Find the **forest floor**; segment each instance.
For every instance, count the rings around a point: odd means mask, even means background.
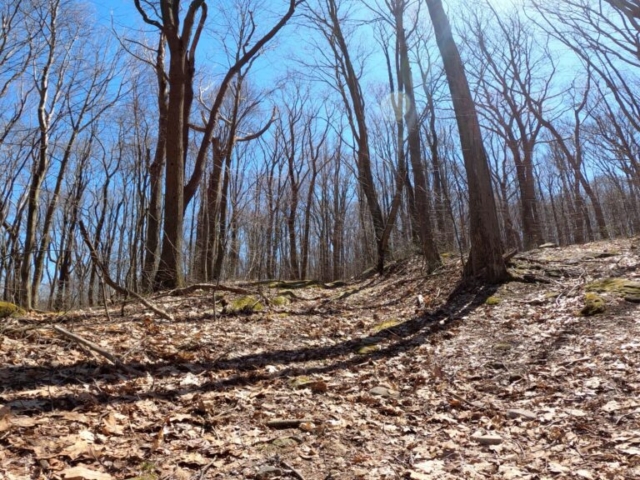
[[[197,291],[181,296],[156,296],[149,300],[174,315],[175,321],[167,321],[137,303],[103,309],[0,319],[0,479],[133,479],[270,479],[640,479],[640,303],[640,239],[558,248],[540,249],[516,255],[511,261],[513,273],[524,280],[454,292],[460,275],[460,261],[449,256],[440,272],[426,276],[418,259],[394,263],[385,275],[339,284],[281,289],[263,283],[257,296],[270,301],[261,312],[231,313],[235,294],[218,292],[216,312],[212,291]],[[101,346],[124,362],[119,366],[50,328],[54,323]],[[604,311],[590,316],[581,315],[587,292],[601,285],[593,312]],[[258,285],[233,285],[258,292]],[[621,278],[620,282],[598,282],[608,278]]]

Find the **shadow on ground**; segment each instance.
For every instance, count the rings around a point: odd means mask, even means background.
[[[176,396],[199,392],[220,391],[234,387],[254,384],[271,379],[303,375],[324,374],[370,362],[390,358],[424,344],[436,333],[449,329],[484,303],[487,298],[495,293],[497,286],[481,286],[465,289],[457,288],[444,305],[432,312],[425,312],[404,322],[369,336],[346,340],[329,346],[277,350],[208,362],[187,362],[163,361],[149,365],[130,363],[125,366],[139,371],[141,376],[151,375],[154,379],[180,375],[184,372],[201,373],[209,371],[230,372],[226,377],[197,386],[167,390],[157,390],[141,393],[120,388],[116,383],[136,377],[130,374],[126,375],[116,367],[95,362],[80,362],[72,366],[56,367],[39,366],[35,367],[11,366],[0,368],[0,379],[2,386],[0,402],[11,405],[16,411],[71,410],[86,404],[89,396],[93,406],[97,400],[100,404],[127,403],[147,399],[159,399],[170,400]],[[53,396],[48,393],[47,386],[77,386],[79,391],[92,391],[91,395],[68,394]],[[379,350],[365,355],[354,353],[359,347],[379,341],[382,336],[391,341]],[[2,395],[35,389],[34,395],[10,402]],[[287,368],[274,374],[265,373],[261,368],[267,365],[287,365]],[[325,364],[309,366],[304,363],[324,361]],[[112,384],[117,393],[108,393]],[[98,376],[100,380],[99,384],[94,381]]]

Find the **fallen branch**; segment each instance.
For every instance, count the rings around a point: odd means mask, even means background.
[[[92,261],[98,268],[101,272],[104,280],[108,285],[121,294],[130,296],[135,298],[148,308],[163,318],[173,322],[174,321],[174,317],[161,308],[157,307],[140,295],[121,286],[114,281],[110,276],[107,270],[100,260],[96,251],[90,239],[87,231],[82,221],[79,221],[79,226],[82,238],[89,249]]]
[[[289,473],[299,480],[305,480],[301,473],[300,473],[292,466],[283,460],[281,458],[280,463],[280,464],[288,470],[289,470],[288,474]]]
[[[171,290],[167,295],[174,296],[179,296],[186,295],[198,290],[208,290],[221,291],[240,294],[247,295],[258,295],[258,292],[251,291],[243,288],[212,284],[195,284],[182,288]]]
[[[80,336],[70,332],[54,324],[51,328],[57,332],[83,345],[91,350],[96,352],[106,358],[117,366],[134,375],[141,375],[140,372],[126,365],[111,353],[105,350],[96,344]]]

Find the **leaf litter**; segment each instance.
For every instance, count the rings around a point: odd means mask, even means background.
[[[289,302],[273,302],[260,311],[225,315],[220,297],[209,291],[192,291],[182,296],[156,296],[152,300],[177,320],[169,323],[139,304],[112,305],[108,319],[100,308],[57,316],[40,314],[4,319],[0,329],[0,478],[13,479],[355,479],[640,479],[640,306],[612,292],[603,292],[604,312],[591,316],[581,315],[588,283],[607,278],[639,281],[637,240],[620,240],[561,248],[547,248],[519,254],[511,259],[511,270],[518,280],[496,287],[456,288],[461,264],[449,257],[441,270],[427,277],[418,259],[398,261],[385,274],[326,288],[317,282],[296,289]],[[116,355],[131,371],[114,366],[93,351],[52,331],[55,323]],[[282,288],[264,286],[259,293],[268,299],[280,296]]]

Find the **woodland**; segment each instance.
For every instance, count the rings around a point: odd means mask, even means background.
[[[0,479],[254,479],[640,478],[639,334],[640,330],[640,98],[640,0],[423,0],[131,0],[110,8],[82,0],[0,0]]]

